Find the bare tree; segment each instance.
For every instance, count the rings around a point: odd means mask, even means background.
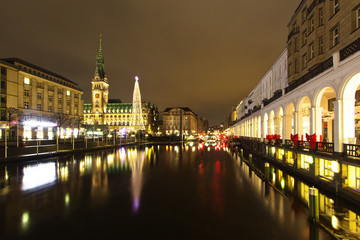
[[[7,123],[7,125],[10,125],[11,122],[17,119],[18,113],[19,112],[18,109],[11,107],[7,108],[6,107],[3,111],[3,118]]]
[[[82,116],[76,116],[73,118],[75,127],[77,127],[80,131],[81,126],[82,127],[84,123],[84,117]]]
[[[68,114],[66,114],[58,112],[59,113],[53,113],[53,117],[57,124],[57,131],[56,138],[57,152],[58,150],[58,145],[59,133],[62,127],[69,122],[70,119]]]
[[[62,127],[69,122],[70,119],[68,114],[60,113],[53,113],[53,117],[57,124],[57,127],[61,128]]]
[[[2,119],[5,120],[6,124],[4,132],[5,146],[5,158],[7,158],[7,130],[9,126],[10,128],[10,123],[15,120],[16,120],[18,112],[18,109],[11,107],[7,108],[6,107],[3,111],[2,109]],[[17,124],[17,123],[18,122],[14,123]]]

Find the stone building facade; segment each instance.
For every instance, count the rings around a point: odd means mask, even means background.
[[[174,107],[172,108],[166,108],[163,113],[163,134],[168,135],[179,135],[181,131],[186,135],[189,135],[201,133],[206,133],[208,126],[207,120],[203,119],[193,112],[190,108],[186,107]]]
[[[17,130],[17,135],[25,139],[55,139],[57,122],[54,113],[61,113],[65,115],[68,120],[67,124],[61,129],[61,136],[71,135],[74,128],[78,134],[79,130],[75,127],[73,119],[76,117],[81,117],[83,112],[83,103],[82,96],[83,92],[79,89],[77,84],[62,76],[18,58],[7,58],[1,60],[0,64],[1,70],[1,89],[2,99],[1,103],[2,113],[7,108],[13,108],[18,109],[18,117],[16,121],[16,131],[13,126],[10,130],[10,137],[14,137]]]

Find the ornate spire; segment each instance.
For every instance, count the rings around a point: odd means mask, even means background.
[[[104,59],[102,53],[102,34],[100,34],[99,46],[99,50],[98,55],[96,61],[96,67],[94,79],[95,78],[98,76],[100,79],[101,80],[106,80],[106,74],[104,68]]]
[[[103,58],[102,55],[102,34],[100,34],[99,47],[98,59],[99,58]]]

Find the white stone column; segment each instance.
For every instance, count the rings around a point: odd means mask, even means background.
[[[293,113],[294,125],[294,134],[293,132],[294,136],[296,134],[300,134],[299,131],[299,126],[298,111],[294,111]]]
[[[260,136],[262,143],[265,137],[264,130],[265,132],[264,123],[264,117],[261,117],[260,121],[259,122],[260,126],[261,124],[260,130],[261,128],[260,132]]]
[[[261,119],[262,119],[260,115],[258,118],[258,123],[257,121],[258,127],[258,136],[257,137],[261,139],[262,139],[262,130]]]
[[[334,151],[337,152],[342,152],[343,150],[343,145],[342,147],[343,141],[342,136],[342,113],[343,115],[342,106],[342,100],[335,100],[334,103],[334,141],[333,139],[334,145]]]
[[[291,115],[289,119],[289,115],[283,115],[282,118],[282,132],[281,136],[283,144],[285,144],[285,141],[288,135],[287,136],[289,129],[287,123],[288,120],[291,119]],[[290,138],[290,133],[289,135],[289,140]],[[290,124],[290,128],[291,130],[291,126]]]
[[[301,135],[303,135],[303,113],[301,112],[297,112],[297,133],[299,134],[299,138],[301,141]]]

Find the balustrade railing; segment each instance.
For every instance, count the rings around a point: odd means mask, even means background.
[[[346,59],[348,57],[360,50],[360,37],[353,42],[344,48],[340,50],[340,61],[342,61]]]
[[[334,153],[334,143],[330,142],[316,142],[316,151],[322,152],[333,153]]]
[[[344,144],[344,155],[347,156],[356,157],[360,157],[360,145],[350,144]]]

